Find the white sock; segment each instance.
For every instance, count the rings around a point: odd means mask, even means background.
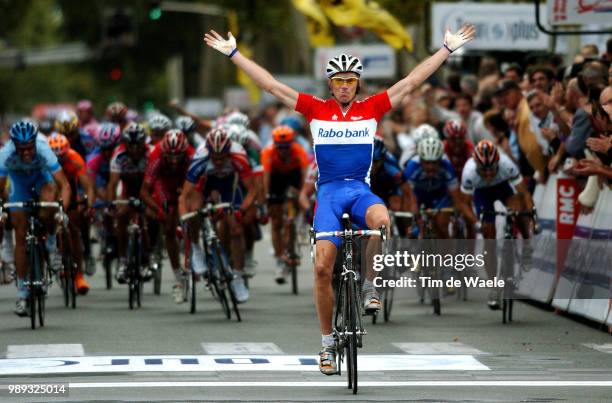
[[[375,288],[373,282],[374,281],[369,280],[366,278],[363,283],[362,290],[374,289]]]
[[[175,282],[176,280],[177,284],[182,284],[183,280],[182,270],[183,269],[179,268],[175,270],[174,269]]]
[[[321,336],[322,340],[322,346],[325,347],[335,346],[335,341],[332,333],[328,335],[323,335]]]

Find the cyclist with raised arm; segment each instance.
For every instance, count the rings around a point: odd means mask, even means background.
[[[71,197],[69,209],[66,212],[69,218],[69,226],[70,240],[75,261],[77,268],[77,274],[75,279],[77,292],[81,295],[85,295],[89,290],[89,285],[85,279],[83,273],[83,258],[84,256],[83,245],[81,241],[81,221],[84,216],[90,217],[91,214],[82,214],[77,203],[79,199],[79,187],[84,190],[87,197],[87,211],[91,212],[95,196],[94,187],[90,178],[87,174],[86,164],[82,157],[74,150],[70,146],[68,139],[63,134],[55,133],[48,138],[49,145],[57,157],[67,179],[71,187]]]
[[[292,110],[302,113],[310,125],[314,146],[314,150],[319,169],[317,208],[314,220],[314,227],[317,232],[342,230],[342,213],[351,213],[353,222],[362,227],[377,229],[384,225],[389,229],[389,215],[381,199],[373,195],[369,187],[369,175],[372,162],[373,140],[378,123],[385,113],[400,105],[401,101],[435,72],[451,53],[472,39],[476,30],[470,26],[464,26],[457,34],[446,33],[444,46],[432,56],[420,64],[406,77],[387,90],[362,100],[356,100],[363,67],[358,58],[343,54],[330,59],[325,70],[332,98],[324,100],[298,92],[278,81],[266,70],[240,53],[236,47],[236,41],[230,32],[226,40],[213,30],[206,34],[204,40],[208,45],[226,55],[261,88],[270,93]],[[332,285],[332,271],[340,241],[335,238],[317,240],[314,291],[322,339],[319,367],[322,373],[329,375],[337,373],[335,342],[332,332],[332,319],[334,299]],[[381,303],[371,280],[365,279],[364,284],[364,302],[366,310],[380,309]]]
[[[144,127],[140,124],[133,122],[128,124],[122,133],[122,144],[115,149],[110,165],[110,176],[107,188],[107,201],[111,202],[117,199],[117,190],[120,183],[122,191],[121,198],[127,199],[131,197],[139,198],[145,172],[148,156],[151,150],[150,146],[146,144],[146,133]],[[115,210],[116,216],[119,265],[116,275],[117,281],[121,284],[126,283],[128,233],[127,228],[131,218],[138,212],[128,205],[121,205]],[[148,267],[148,261],[150,253],[145,252],[143,256],[144,260],[141,274],[145,280],[150,279],[151,273]],[[149,244],[145,243],[150,251]]]
[[[201,134],[197,132],[197,125],[195,121],[189,116],[179,116],[175,121],[175,127],[180,130],[184,133],[190,145],[196,150],[205,143],[205,139]]]
[[[295,140],[296,135],[293,129],[288,126],[279,126],[272,130],[272,136],[273,142],[262,150],[261,156],[264,172],[263,181],[268,203],[271,222],[271,237],[277,266],[275,275],[275,279],[278,284],[285,284],[288,273],[288,269],[285,259],[285,245],[288,234],[283,234],[283,207],[287,200],[287,192],[291,187],[297,193],[302,187],[309,163],[307,154],[303,147]]]
[[[148,158],[143,184],[139,195],[149,208],[147,211],[151,219],[157,220],[163,225],[165,245],[175,278],[172,295],[175,303],[179,304],[183,302],[183,269],[180,264],[179,244],[176,235],[176,230],[178,223],[178,199],[190,164],[194,154],[193,148],[189,145],[183,132],[177,129],[168,130],[163,138],[154,148]]]
[[[473,202],[478,215],[482,217],[481,229],[484,239],[496,239],[496,235],[494,205],[495,201],[500,201],[508,208],[518,212],[533,212],[534,203],[517,166],[506,154],[500,153],[495,145],[490,140],[481,140],[474,149],[473,156],[466,163],[462,174],[461,190],[465,195],[466,203],[471,207]],[[488,276],[491,280],[497,274],[497,259],[495,253],[488,253],[485,257],[485,266]],[[488,305],[493,310],[498,309],[502,288],[495,288],[490,291]],[[529,223],[530,219],[526,216],[519,216],[518,220],[519,228],[524,239],[528,239],[530,235]]]
[[[237,211],[233,214],[224,217],[226,226],[221,224],[219,234],[226,249],[229,243],[230,261],[235,274],[232,284],[238,302],[243,303],[249,300],[249,291],[246,287],[243,274],[244,262],[244,238],[242,220],[248,220],[247,212],[255,200],[256,194],[252,171],[245,152],[241,145],[231,141],[229,136],[221,126],[210,131],[206,138],[206,145],[197,150],[187,174],[187,178],[182,190],[180,204],[180,214],[195,211],[202,207],[206,200],[231,203]],[[202,275],[206,270],[203,251],[198,241],[198,230],[194,225],[190,225],[189,234],[191,239],[192,257],[195,272]]]
[[[0,151],[0,189],[5,189],[8,177],[11,184],[8,202],[25,202],[34,199],[51,202],[57,200],[59,194],[63,202],[63,207],[67,209],[71,194],[70,186],[55,155],[49,146],[45,137],[39,133],[35,124],[28,120],[24,119],[12,125],[9,132],[10,140]],[[23,209],[17,208],[11,208],[10,213],[12,225],[15,230],[15,262],[17,274],[17,299],[15,313],[19,316],[28,316],[27,302],[28,296],[28,291],[24,284],[27,273],[26,247],[27,215]],[[61,256],[57,250],[55,227],[54,212],[44,209],[41,213],[41,218],[46,224],[48,233],[47,246],[50,256],[50,262],[54,269],[58,269],[61,265]]]

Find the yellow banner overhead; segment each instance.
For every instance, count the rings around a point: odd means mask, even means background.
[[[241,69],[237,69],[237,82],[247,91],[250,100],[252,104],[258,104],[261,97],[261,93],[260,89],[252,79]],[[238,21],[237,14],[233,11],[228,11],[228,22],[229,28],[234,37],[238,38],[239,32]],[[237,47],[242,54],[248,58],[252,58],[252,50],[245,42],[238,42]]]
[[[312,47],[333,46],[335,42],[334,37],[331,30],[331,26],[325,14],[316,0],[292,0],[294,7],[302,13],[307,18],[307,28],[309,36],[309,42]]]
[[[401,23],[388,12],[379,6],[375,1],[363,0],[320,0],[319,2],[323,10],[335,25],[344,26],[355,26],[367,29],[373,32],[395,49],[405,48],[409,51],[413,51],[413,44],[411,36],[407,33]]]

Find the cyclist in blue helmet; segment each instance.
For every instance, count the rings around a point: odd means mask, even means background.
[[[49,146],[46,138],[40,134],[36,125],[29,120],[24,119],[14,123],[10,129],[10,141],[0,151],[0,189],[4,189],[10,177],[10,185],[9,202],[24,202],[33,199],[38,199],[42,201],[56,201],[58,197],[58,188],[66,210],[70,200],[71,190],[68,182],[55,155]],[[26,250],[25,235],[27,231],[27,219],[26,212],[21,209],[10,208],[11,219],[15,232],[15,261],[17,276],[18,297],[15,310],[16,314],[23,317],[28,314],[27,300],[28,296],[28,291],[24,284],[27,273]],[[61,263],[61,257],[57,250],[54,228],[53,211],[46,210],[41,212],[41,219],[46,223],[49,235],[47,239],[47,247],[49,251],[51,265],[57,268]]]

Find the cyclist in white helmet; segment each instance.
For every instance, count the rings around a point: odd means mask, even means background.
[[[444,155],[443,144],[438,138],[426,137],[419,142],[417,148],[417,155],[409,161],[404,171],[403,176],[408,183],[414,195],[411,208],[414,214],[418,213],[420,207],[435,209],[446,208],[452,205],[463,214],[468,222],[475,224],[477,219],[473,211],[464,203],[459,190],[459,183],[455,172],[449,160]],[[448,227],[451,214],[445,213],[435,215],[436,230],[438,238],[445,239],[449,237]]]
[[[446,32],[443,46],[433,55],[413,69],[411,73],[388,89],[362,100],[356,100],[363,67],[359,59],[353,56],[342,54],[330,60],[325,71],[332,97],[326,100],[298,92],[277,80],[266,70],[239,52],[236,46],[236,41],[230,31],[227,40],[212,30],[204,36],[206,44],[224,54],[250,77],[259,87],[271,94],[288,107],[304,115],[309,124],[313,138],[315,157],[319,166],[317,209],[314,219],[314,227],[317,232],[342,230],[341,216],[345,213],[350,213],[354,224],[376,230],[382,226],[389,228],[389,215],[383,201],[372,193],[369,187],[369,174],[372,163],[373,143],[378,123],[388,111],[400,105],[401,101],[438,69],[451,53],[474,38],[475,28],[467,24],[456,33]],[[339,242],[337,238],[317,240],[314,293],[322,338],[319,367],[322,373],[328,375],[337,374],[335,342],[332,333],[332,318],[334,298],[331,278]],[[375,312],[381,308],[381,301],[370,279],[366,278],[363,285],[364,307],[366,311]]]

